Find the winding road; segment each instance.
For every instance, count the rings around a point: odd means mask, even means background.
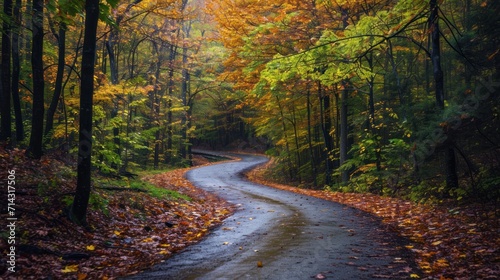
[[[377,219],[365,213],[336,203],[272,188],[247,181],[243,178],[242,173],[266,161],[265,156],[238,155],[241,160],[222,163],[193,169],[187,173],[187,178],[197,186],[214,193],[238,206],[238,210],[221,225],[200,242],[189,247],[160,264],[126,279],[297,279],[408,279],[416,270],[402,240],[382,226]]]

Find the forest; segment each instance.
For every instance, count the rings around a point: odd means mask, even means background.
[[[48,157],[60,160],[74,179],[73,189],[63,198],[70,207],[68,216],[76,224],[86,226],[89,203],[102,200],[92,187],[104,178],[133,177],[139,172],[194,166],[193,149],[241,151],[266,154],[273,160],[265,175],[273,181],[301,189],[370,194],[407,200],[418,203],[462,205],[498,205],[500,201],[500,110],[498,94],[500,86],[500,2],[493,0],[269,0],[47,0],[1,0],[0,139],[1,179],[7,178],[8,164],[22,157],[36,166],[44,164]],[[37,195],[43,200],[44,192],[38,190]]]

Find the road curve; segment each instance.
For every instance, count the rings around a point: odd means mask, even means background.
[[[126,279],[297,279],[378,279],[383,278],[398,279],[408,279],[411,273],[415,273],[415,267],[401,240],[393,233],[383,228],[377,219],[364,213],[336,203],[272,188],[247,181],[240,175],[245,171],[265,162],[266,157],[250,155],[236,155],[242,160],[222,163],[193,169],[187,173],[187,178],[197,186],[214,193],[238,206],[238,210],[221,225],[199,243],[192,245],[160,264]],[[263,263],[260,268],[258,262]]]

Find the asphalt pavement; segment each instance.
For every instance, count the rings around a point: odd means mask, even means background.
[[[225,220],[222,226],[215,229],[201,241],[174,255],[166,261],[126,279],[292,279],[409,279],[412,274],[419,274],[408,250],[404,247],[405,241],[380,223],[378,219],[361,211],[336,203],[268,187],[245,180],[241,173],[267,161],[267,157],[251,155],[233,155],[242,159],[193,169],[187,173],[187,178],[196,186],[216,194],[237,206],[235,214]]]

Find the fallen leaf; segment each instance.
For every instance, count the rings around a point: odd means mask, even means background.
[[[60,271],[63,273],[73,273],[78,271],[78,267],[80,266],[77,265],[69,265],[67,266],[63,269]]]
[[[262,261],[258,261],[257,263],[257,267],[263,267],[263,265]]]

